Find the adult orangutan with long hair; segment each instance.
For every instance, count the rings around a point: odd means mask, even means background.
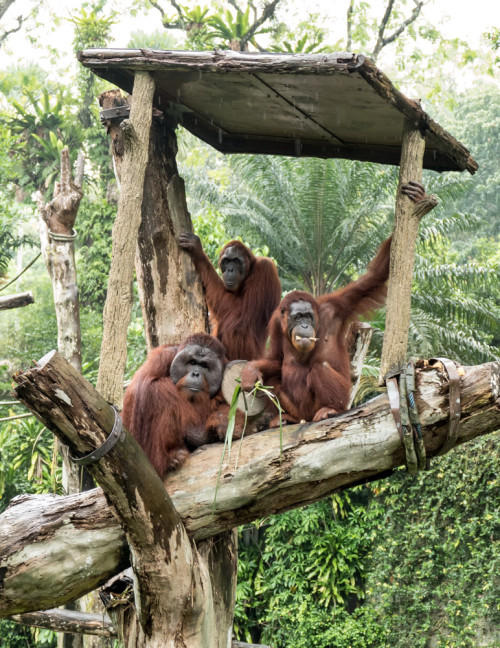
[[[123,424],[136,439],[161,477],[168,471],[176,469],[185,461],[190,451],[206,443],[223,440],[226,432],[228,407],[219,393],[226,359],[223,345],[216,338],[204,333],[199,333],[188,337],[179,346],[163,345],[150,352],[146,361],[134,375],[125,393],[122,415]],[[234,438],[242,434],[240,429]]]
[[[248,247],[238,241],[232,241],[226,244],[220,253],[219,265],[222,275],[221,279],[203,250],[199,237],[191,233],[183,233],[179,238],[179,246],[190,254],[201,279],[212,321],[212,334],[222,342],[226,350],[228,360],[242,359],[251,360],[261,357],[264,352],[269,320],[281,297],[281,287],[275,263],[265,257],[256,257]]]
[[[391,236],[381,246],[377,256],[370,264],[366,273],[340,290],[314,299],[310,294],[300,291],[291,292],[283,299],[273,315],[269,326],[270,334],[270,347],[265,358],[248,363],[241,374],[241,388],[250,392],[257,380],[273,386],[285,413],[284,417],[288,422],[317,421],[347,410],[351,385],[350,361],[346,333],[352,320],[382,305],[386,295],[386,284],[389,274]],[[401,188],[415,203],[425,198],[425,188],[418,183],[411,182]]]

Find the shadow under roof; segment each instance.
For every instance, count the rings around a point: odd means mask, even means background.
[[[327,158],[344,158],[399,165],[404,119],[419,127],[426,139],[424,168],[440,171],[453,170],[475,172],[479,166],[465,147],[435,122],[419,105],[396,89],[386,75],[370,60],[363,55],[350,53],[318,54],[281,54],[222,51],[199,52],[146,50],[92,49],[78,53],[79,61],[99,76],[132,94],[135,70],[150,71],[156,82],[154,106],[171,116],[192,133],[223,153],[259,153]]]

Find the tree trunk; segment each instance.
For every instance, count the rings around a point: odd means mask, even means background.
[[[356,409],[318,423],[289,426],[284,429],[283,451],[280,455],[279,430],[266,431],[243,440],[238,458],[239,447],[234,447],[231,457],[222,459],[222,443],[205,446],[193,454],[183,467],[166,478],[165,486],[190,538],[197,540],[210,537],[263,516],[311,503],[347,486],[386,475],[391,469],[404,464],[404,451],[385,394]],[[67,497],[47,496],[23,496],[15,499],[0,518],[0,573],[4,582],[0,594],[0,614],[4,616],[53,606],[79,596],[105,581],[126,562],[126,540],[117,521],[110,514],[104,498],[98,490]],[[41,417],[45,424],[66,440],[73,452],[84,453],[101,444],[113,422],[113,412],[81,376],[71,377],[70,372],[60,370],[62,361],[42,361],[38,367],[16,377],[18,397]],[[137,531],[151,543],[161,531],[154,524],[167,496],[138,445],[128,435],[95,465],[93,472],[120,517],[128,538],[127,526],[145,526]],[[500,362],[461,368],[461,419],[457,443],[461,443],[495,430],[500,426]],[[419,363],[416,398],[428,458],[436,455],[444,445],[449,425],[448,378],[441,368]],[[153,553],[160,566],[150,562],[148,574],[156,574],[166,560]],[[135,561],[141,538],[129,541]],[[221,459],[222,469],[216,498],[215,494]],[[118,508],[122,507],[131,517],[130,522]],[[198,551],[192,561],[202,564]],[[213,602],[212,588],[208,588],[210,606]],[[148,489],[147,497],[139,494]]]
[[[79,312],[79,300],[74,245],[75,234],[74,227],[82,194],[81,187],[72,180],[69,150],[66,146],[61,152],[61,181],[56,186],[54,199],[46,205],[40,192],[36,194],[40,216],[39,222],[42,254],[52,282],[58,333],[58,350],[77,370],[81,371],[81,332]]]
[[[415,254],[415,247],[420,219],[435,207],[437,200],[434,196],[429,196],[422,202],[415,204],[401,190],[402,185],[411,180],[421,182],[425,141],[417,127],[406,121],[403,133],[398,190],[397,189],[393,239],[391,247],[390,270],[386,310],[386,321],[380,371],[380,381],[382,385],[386,377],[400,372],[406,359],[410,318],[411,287]]]
[[[192,224],[186,203],[184,184],[178,173],[176,158],[177,142],[174,124],[167,122],[159,111],[155,111],[150,133],[148,166],[146,170],[142,206],[142,215],[135,260],[136,275],[143,315],[147,345],[149,349],[168,343],[177,343],[195,331],[208,331],[208,320],[202,285],[191,258],[178,247],[177,239],[181,232],[192,231]],[[214,595],[214,613],[217,627],[221,628],[218,638],[220,647],[224,648],[231,634],[236,588],[237,558],[237,533],[228,533],[221,537],[199,545],[198,549],[208,567]],[[115,169],[121,184],[123,149],[120,132],[113,117],[113,111],[120,110],[118,103],[127,104],[128,100],[118,98],[114,90],[101,95],[100,103],[110,118],[106,123],[111,138]]]
[[[73,182],[69,150],[66,146],[61,152],[61,170],[60,183],[56,183],[53,200],[45,205],[41,192],[37,192],[36,197],[39,209],[39,228],[42,254],[52,283],[58,333],[58,349],[62,356],[76,369],[81,372],[81,334],[78,286],[74,242],[76,235],[74,228],[82,195],[83,169],[84,159],[81,153],[78,158],[79,175]],[[86,471],[75,466],[69,459],[67,446],[59,445],[63,461],[62,485],[67,494],[93,488],[94,484]],[[82,648],[82,638],[78,635],[59,635],[58,640],[58,648]],[[69,609],[78,609],[78,602],[68,604]]]

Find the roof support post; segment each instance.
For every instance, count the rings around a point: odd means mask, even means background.
[[[187,208],[184,182],[179,175],[176,160],[177,149],[176,122],[160,111],[155,109],[149,135],[149,151],[141,209],[141,221],[135,258],[135,267],[139,293],[143,314],[146,341],[149,350],[162,344],[177,343],[196,331],[209,331],[208,314],[201,282],[190,256],[180,249],[177,242],[179,234],[193,229],[191,219]],[[123,131],[119,124],[127,113],[130,97],[124,97],[118,90],[111,90],[99,95],[100,105],[104,108],[102,118],[112,141],[114,167],[118,185],[123,185],[122,172],[124,154]]]
[[[152,116],[152,105],[155,86],[152,76],[146,72],[137,72],[135,76],[133,97],[129,120],[123,122],[122,127],[124,134],[124,151],[121,182],[122,186],[117,214],[113,229],[112,255],[107,294],[103,317],[103,335],[97,389],[108,401],[121,406],[123,395],[123,377],[127,355],[126,335],[132,309],[132,284],[134,268],[133,263],[138,231],[141,220],[141,209],[145,174],[148,157],[149,135]]]
[[[184,180],[178,174],[176,158],[177,149],[176,124],[161,114],[153,117],[149,145],[149,158],[146,171],[144,193],[142,203],[142,221],[139,229],[135,265],[148,349],[167,343],[178,343],[187,336],[199,331],[208,331],[208,314],[201,282],[191,259],[178,245],[178,236],[185,231],[193,232],[191,217],[187,208]]]
[[[406,359],[410,318],[411,288],[415,254],[415,248],[419,224],[422,217],[434,208],[438,201],[433,195],[416,204],[400,190],[402,186],[411,180],[421,182],[425,141],[418,127],[406,120],[404,125],[398,188],[396,198],[393,239],[391,247],[390,270],[386,311],[386,322],[382,352],[379,383],[383,384],[388,376],[400,372]]]

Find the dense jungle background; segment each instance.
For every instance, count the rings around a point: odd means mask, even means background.
[[[56,1],[0,0],[0,296],[32,290],[35,304],[0,312],[0,512],[17,493],[61,491],[61,462],[52,434],[11,397],[11,375],[58,346],[52,284],[41,256],[35,191],[49,201],[60,172],[60,151],[67,145],[73,163],[81,151],[86,157],[82,199],[75,226],[84,375],[95,384],[111,248],[111,232],[118,196],[107,136],[100,124],[96,97],[110,86],[76,64],[76,52],[84,48],[113,46],[196,50],[222,48],[297,52],[356,51],[369,55],[407,96],[421,99],[426,111],[469,149],[480,166],[476,175],[424,173],[426,190],[439,196],[440,204],[421,224],[413,286],[410,349],[414,357],[446,356],[469,366],[500,358],[500,143],[499,32],[493,16],[477,41],[448,31],[427,13],[433,6],[414,0],[345,2],[341,21],[335,22],[320,2],[308,10],[298,2],[213,2],[205,6],[153,0],[94,0],[68,3],[64,10]],[[498,432],[459,448],[432,463],[431,470],[412,477],[402,469],[386,479],[347,490],[309,507],[260,520],[241,529],[235,635],[242,641],[270,644],[276,648],[455,648],[500,646]],[[295,159],[259,156],[223,156],[185,132],[179,131],[179,160],[196,232],[214,262],[225,241],[237,237],[277,263],[284,290],[303,289],[319,294],[333,290],[361,274],[382,240],[390,233],[397,178],[396,168],[342,160]],[[55,633],[0,621],[0,645],[5,648],[56,646]],[[375,332],[358,399],[369,399],[375,392],[385,313],[378,312],[372,322]],[[127,378],[145,359],[145,342],[138,298],[129,328]]]

